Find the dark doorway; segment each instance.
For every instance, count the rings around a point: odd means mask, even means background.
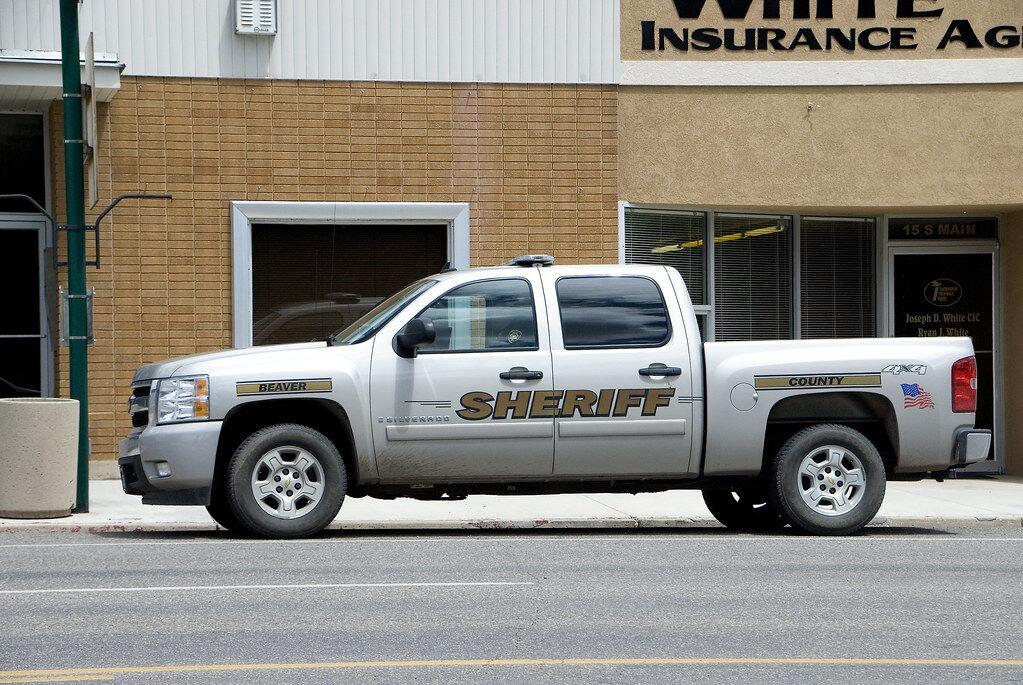
[[[7,293],[4,316],[0,318],[0,397],[37,397],[43,395],[43,359],[44,329],[41,317],[41,293],[39,231],[35,229],[4,228],[3,221],[0,225],[0,254],[4,255],[5,266],[0,271],[0,291]]]
[[[0,194],[27,194],[42,206],[46,207],[46,195],[45,158],[43,144],[43,117],[39,114],[0,114],[0,180]],[[33,207],[22,199],[0,200],[0,212],[34,212]]]
[[[440,270],[448,258],[448,225],[282,225],[254,224],[252,230],[253,343],[260,345],[320,340],[354,321],[384,299],[410,283]]]
[[[37,211],[27,202],[20,199],[0,200],[0,254],[4,259],[4,265],[0,272],[0,292],[6,293],[4,315],[0,320],[0,397],[26,397],[41,396],[49,393],[48,328],[43,311],[43,288],[41,231],[43,223],[25,217]],[[30,113],[18,114],[0,114],[0,194],[26,194],[41,205],[46,206],[46,183],[43,115]]]
[[[976,427],[994,430],[995,410],[995,323],[994,292],[995,255],[990,251],[972,253],[968,251],[933,250],[916,253],[897,252],[893,256],[893,334],[898,337],[965,336],[972,338],[978,365],[978,404],[976,418]],[[997,450],[997,445],[987,459],[993,460]],[[948,379],[936,379],[931,382],[949,382]],[[991,470],[992,464],[988,464],[985,470]]]

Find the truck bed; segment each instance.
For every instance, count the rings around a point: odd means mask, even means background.
[[[947,468],[949,461],[948,441],[935,442],[935,436],[951,436],[960,428],[974,426],[975,414],[951,413],[951,364],[974,353],[970,338],[891,338],[799,341],[767,341],[708,343],[704,345],[707,424],[703,475],[754,475],[761,470],[766,426],[788,421],[787,416],[798,414],[805,420],[808,411],[817,421],[868,421],[871,412],[883,411],[892,423],[894,447],[899,456],[896,472],[922,472]],[[922,392],[931,402],[907,402],[911,394]]]

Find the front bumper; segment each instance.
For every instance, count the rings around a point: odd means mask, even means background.
[[[209,504],[217,451],[222,421],[205,421],[159,426],[150,426],[134,431],[120,441],[118,462],[124,491],[132,495],[142,495],[145,504]]]

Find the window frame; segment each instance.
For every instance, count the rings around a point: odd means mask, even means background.
[[[470,204],[466,202],[337,202],[228,200],[231,219],[231,321],[233,347],[238,348],[252,347],[253,303],[252,254],[253,225],[262,223],[305,225],[378,225],[385,226],[405,223],[446,225],[448,232],[448,257],[453,269],[469,269]]]
[[[674,337],[674,329],[671,318],[671,312],[667,306],[663,291],[655,279],[641,275],[613,274],[584,274],[586,275],[563,276],[558,277],[554,283],[554,298],[557,304],[558,310],[559,331],[561,336],[561,347],[567,351],[586,350],[629,349],[658,349],[669,345]],[[665,338],[659,343],[654,345],[642,344],[580,345],[568,345],[565,340],[565,330],[563,318],[563,309],[558,288],[562,280],[596,279],[596,278],[607,279],[638,279],[645,280],[653,284],[665,313],[665,319],[667,328]]]
[[[536,345],[531,347],[522,347],[495,349],[463,350],[438,350],[420,349],[416,351],[419,356],[430,355],[465,354],[524,352],[533,352],[541,350],[539,325],[537,316],[535,291],[530,280],[521,276],[502,277],[493,277],[464,282],[453,287],[434,298],[412,318],[419,318],[439,300],[446,297],[453,292],[466,286],[497,281],[510,281],[514,280],[526,283],[529,293],[534,331],[535,331]]]

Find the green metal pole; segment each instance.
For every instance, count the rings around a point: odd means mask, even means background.
[[[63,86],[63,107],[67,237],[69,307],[69,330],[70,396],[79,402],[79,434],[77,471],[76,512],[87,512],[89,504],[89,467],[87,321],[83,168],[82,94],[80,63],[78,16],[78,0],[60,0],[61,41]]]

